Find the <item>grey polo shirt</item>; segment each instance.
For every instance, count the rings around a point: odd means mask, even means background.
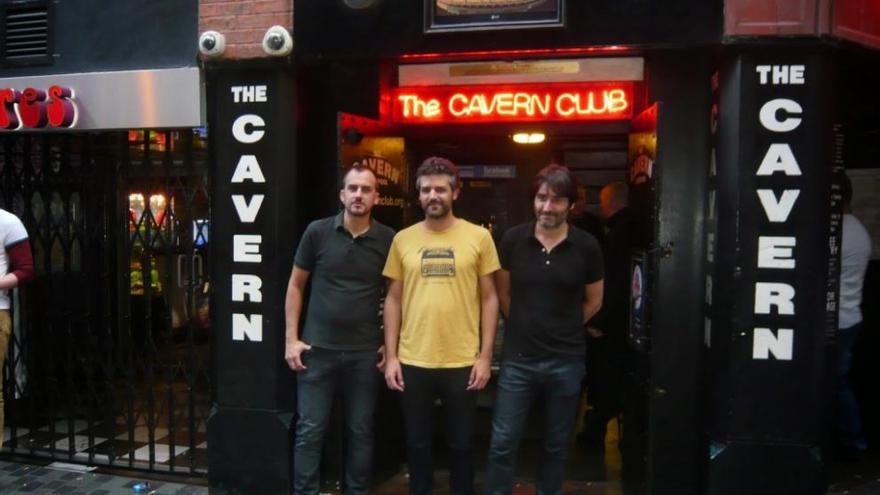
[[[374,219],[366,233],[355,238],[343,227],[343,213],[312,222],[307,228],[298,247],[294,261],[295,265],[310,272],[311,288],[305,323],[300,339],[311,345],[327,349],[345,351],[378,349],[383,342],[379,319],[380,303],[384,287],[382,271],[394,234],[393,230]]]

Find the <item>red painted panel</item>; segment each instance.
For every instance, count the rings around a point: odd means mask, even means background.
[[[818,33],[818,12],[820,0],[725,0],[725,36],[760,35],[814,35]]]
[[[863,44],[867,46],[880,49],[880,3],[876,0],[838,0],[834,3],[832,27],[832,33],[836,36]]]

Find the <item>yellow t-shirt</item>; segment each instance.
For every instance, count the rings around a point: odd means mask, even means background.
[[[490,233],[485,229],[459,218],[453,226],[442,232],[429,231],[420,223],[398,232],[393,240],[383,272],[385,277],[403,282],[402,295],[402,323],[399,340],[398,357],[403,364],[428,368],[450,368],[470,366],[475,362],[480,350],[480,300],[479,277],[493,273],[500,268],[497,253]]]

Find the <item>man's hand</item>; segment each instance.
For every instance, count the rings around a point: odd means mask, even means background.
[[[386,360],[385,369],[385,377],[386,383],[389,389],[404,392],[404,383],[400,361],[396,358],[391,358]]]
[[[473,366],[470,375],[467,388],[468,391],[477,390],[482,390],[486,385],[491,375],[491,358],[479,357]]]
[[[600,338],[604,335],[602,331],[596,328],[591,326],[587,326],[586,331],[590,337],[595,338]]]
[[[285,360],[291,369],[298,372],[307,369],[302,360],[302,353],[311,349],[311,346],[299,340],[287,341],[285,351]]]
[[[379,360],[375,366],[381,371],[385,371],[384,370],[386,363],[386,359],[385,346],[383,345],[376,351],[379,356]]]

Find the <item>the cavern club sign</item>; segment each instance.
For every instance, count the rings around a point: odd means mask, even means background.
[[[47,91],[35,88],[27,88],[21,91],[11,88],[0,88],[0,129],[9,130],[51,128],[70,128],[76,126],[77,116],[77,109],[74,101],[75,95],[73,89],[53,84]]]
[[[405,87],[394,89],[392,119],[396,124],[444,124],[498,122],[574,121],[630,119],[633,114],[633,86],[631,82],[555,83],[533,84]]]

